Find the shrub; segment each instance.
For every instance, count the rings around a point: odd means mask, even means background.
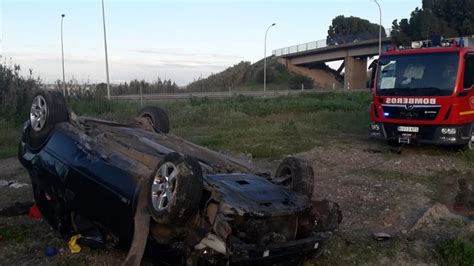
[[[446,265],[474,265],[474,243],[470,241],[465,241],[457,239],[453,239],[445,242],[441,245],[440,251],[441,257],[443,261]]]
[[[299,74],[294,73],[291,77],[288,85],[291,90],[300,90],[302,87],[303,84],[304,88],[305,89],[313,89],[314,87],[314,80],[311,78],[305,75]]]

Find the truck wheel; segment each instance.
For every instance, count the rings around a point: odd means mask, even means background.
[[[65,100],[62,94],[58,92],[48,91],[43,91],[36,94],[33,98],[30,109],[30,118],[29,141],[30,146],[37,148],[42,145],[47,138],[49,134],[56,124],[69,121],[69,114]]]
[[[66,236],[68,234],[72,231],[72,225],[71,225],[69,212],[66,211],[65,204],[58,198],[54,195],[47,192],[41,189],[37,184],[33,183],[32,185],[33,189],[33,195],[35,202],[43,217],[52,228],[59,231],[62,236]]]
[[[314,174],[313,169],[307,161],[300,159],[292,157],[286,157],[280,164],[277,170],[273,179],[277,184],[283,185],[289,188],[294,191],[302,193],[310,197],[311,198],[313,193],[314,181]]]
[[[180,155],[179,153],[170,153],[164,157],[159,164],[149,182],[151,187],[148,207],[152,217],[157,223],[167,224],[171,223],[176,224],[181,224],[185,222],[198,211],[199,203],[201,198],[203,186],[203,180],[202,171],[198,161],[192,157]]]
[[[389,139],[387,140],[386,141],[387,145],[393,148],[398,148],[402,146],[401,142],[400,144],[398,140],[394,139]]]
[[[465,148],[467,150],[473,151],[474,149],[474,123],[471,128],[472,134],[471,139],[468,143]]]
[[[158,107],[154,106],[149,106],[145,107],[139,112],[138,117],[141,118],[148,118],[155,131],[163,133],[169,133],[170,127],[169,122],[169,118],[166,112],[162,109]]]

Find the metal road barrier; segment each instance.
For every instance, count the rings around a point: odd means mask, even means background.
[[[237,91],[229,93],[230,92],[204,92],[182,93],[164,93],[144,94],[141,96],[140,94],[126,95],[119,95],[111,96],[111,100],[124,101],[165,101],[184,100],[189,99],[194,97],[203,98],[205,97],[210,98],[222,98],[233,97],[241,95],[251,97],[276,97],[283,96],[296,95],[302,93],[318,93],[360,91],[362,90],[346,90],[342,89],[328,90],[317,90],[313,89],[311,90],[282,90],[268,91],[265,93],[262,91]]]

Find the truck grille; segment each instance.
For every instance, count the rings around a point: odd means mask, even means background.
[[[383,105],[384,117],[390,119],[414,120],[435,120],[440,110],[440,106],[428,106],[406,105]]]

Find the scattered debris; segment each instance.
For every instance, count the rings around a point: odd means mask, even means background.
[[[12,180],[8,181],[4,180],[0,180],[0,187],[4,187],[15,188],[15,189],[27,186],[29,185],[25,183],[19,183],[18,181]]]
[[[47,257],[52,257],[58,254],[58,249],[55,247],[51,246],[47,246],[45,249],[44,255]]]
[[[77,240],[81,238],[81,235],[79,234],[71,237],[68,243],[68,246],[71,252],[71,253],[76,254],[81,252],[81,247],[77,244]]]
[[[30,218],[37,219],[41,219],[42,217],[42,215],[36,204],[33,204],[29,209],[29,210],[28,214]]]
[[[9,185],[9,182],[5,180],[0,180],[0,187],[4,187]]]
[[[381,232],[379,233],[374,233],[373,236],[375,240],[380,241],[384,241],[389,239],[393,237],[392,236],[386,233]]]
[[[0,210],[0,216],[6,217],[10,217],[24,215],[28,214],[29,210],[34,203],[32,202],[15,202],[14,205],[4,208]]]

